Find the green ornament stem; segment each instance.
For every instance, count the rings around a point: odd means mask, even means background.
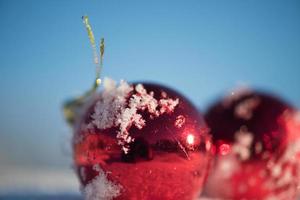
[[[70,100],[64,103],[63,109],[65,118],[68,123],[72,126],[73,126],[76,121],[77,116],[79,115],[82,107],[84,103],[97,89],[101,83],[102,82],[100,78],[101,73],[103,66],[104,48],[105,50],[104,38],[101,38],[100,45],[100,63],[98,57],[94,34],[93,33],[91,26],[89,22],[88,16],[83,16],[82,19],[88,34],[89,39],[92,47],[93,53],[94,62],[96,66],[96,78],[92,87],[92,88],[80,96]]]

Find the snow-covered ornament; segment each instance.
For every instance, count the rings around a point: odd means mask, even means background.
[[[207,171],[210,157],[209,151],[211,144],[207,127],[201,115],[192,103],[179,93],[172,89],[157,84],[145,83],[138,83],[130,84],[125,81],[116,82],[111,79],[105,79],[101,82],[98,74],[93,88],[84,95],[66,103],[64,109],[66,118],[74,129],[73,144],[74,167],[82,187],[82,192],[86,200],[109,200],[113,199],[164,200],[172,199],[191,200],[197,198],[201,191]],[[94,37],[86,16],[84,20],[92,46],[95,52]],[[102,50],[100,54],[100,63],[101,69],[104,49],[104,44],[102,40]],[[103,84],[99,93],[96,89],[100,83]],[[96,52],[95,57],[95,63],[99,64]]]
[[[205,189],[206,196],[229,199],[274,199],[278,200],[295,199],[300,181],[300,126],[299,113],[287,103],[274,96],[265,93],[246,90],[242,91],[235,91],[222,100],[214,104],[207,112],[205,116],[206,121],[211,130],[213,141],[213,149],[215,154],[215,158],[210,171]]]
[[[185,98],[175,91],[160,85],[150,84],[130,84],[122,82],[118,85],[108,86],[93,99],[81,118],[74,136],[74,156],[76,169],[83,187],[89,186],[99,176],[99,172],[93,168],[97,165],[106,175],[107,179],[114,183],[117,190],[113,194],[120,194],[116,199],[184,199],[191,200],[198,196],[202,188],[208,165],[209,158],[207,148],[209,141],[206,125],[194,106]],[[102,193],[103,191],[96,189],[91,193]]]

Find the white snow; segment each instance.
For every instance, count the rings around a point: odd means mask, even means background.
[[[96,177],[88,184],[83,188],[83,192],[85,199],[86,200],[111,200],[117,197],[121,194],[121,190],[122,188],[120,185],[116,184],[111,181],[107,179],[107,176],[100,167],[99,165],[95,165],[93,169],[99,172],[99,173],[97,177]]]
[[[247,120],[251,119],[253,114],[253,110],[260,104],[260,99],[257,97],[252,97],[254,98],[247,99],[238,104],[235,108],[235,109],[234,113],[236,117]]]
[[[103,129],[110,128],[114,126],[116,122],[116,118],[118,117],[118,113],[120,113],[122,108],[125,106],[126,102],[126,98],[129,93],[134,89],[125,82],[126,81],[121,81],[119,86],[117,88],[114,81],[110,79],[106,78],[104,80],[104,89],[101,94],[100,98],[96,104],[92,118],[93,119],[92,124],[93,124],[99,129]]]
[[[235,142],[233,145],[233,152],[238,155],[241,160],[246,160],[250,158],[251,154],[251,150],[250,150],[253,140],[253,135],[252,133],[248,131],[246,127],[241,127],[240,130],[235,133]]]
[[[118,144],[122,146],[123,152],[128,153],[128,144],[135,140],[130,136],[129,129],[134,126],[141,130],[146,124],[146,122],[142,115],[137,112],[141,111],[145,111],[149,113],[152,119],[166,113],[172,113],[177,105],[179,104],[179,99],[174,99],[168,98],[166,93],[162,92],[161,99],[155,99],[153,91],[147,92],[147,91],[142,84],[137,84],[134,88],[126,82],[122,80],[118,86],[113,80],[106,78],[104,81],[104,89],[99,95],[98,100],[95,105],[93,114],[91,116],[93,120],[92,120],[91,124],[84,125],[85,128],[92,129],[95,127],[101,130],[113,127],[118,127],[117,140],[118,138]]]
[[[176,121],[175,121],[174,125],[176,128],[180,128],[184,126],[185,122],[185,117],[182,115],[180,115],[176,117]]]
[[[160,100],[159,101],[159,105],[161,106],[160,111],[161,115],[162,114],[166,112],[169,113],[173,112],[173,111],[177,105],[178,105],[179,101],[177,98],[176,100],[170,99],[162,99]]]

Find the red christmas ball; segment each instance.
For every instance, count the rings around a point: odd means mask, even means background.
[[[300,161],[299,157],[300,147],[300,126],[299,113],[291,106],[277,97],[261,92],[255,92],[248,90],[233,92],[227,97],[211,106],[205,116],[206,121],[211,130],[213,142],[213,149],[215,156],[205,189],[206,195],[219,198],[240,199],[295,199],[300,178]]]
[[[201,190],[207,170],[209,159],[208,149],[210,145],[206,124],[197,110],[187,99],[177,92],[169,88],[159,85],[146,83],[130,85],[123,81],[117,86],[111,81],[105,81],[104,90],[89,100],[86,104],[82,115],[78,121],[74,136],[73,143],[75,167],[86,199],[90,200],[95,199],[153,199],[157,200],[162,199],[192,199],[198,196]]]

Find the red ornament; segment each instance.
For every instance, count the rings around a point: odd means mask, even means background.
[[[209,175],[205,190],[206,195],[219,198],[240,199],[277,199],[282,200],[291,199],[295,199],[300,178],[300,125],[299,114],[289,105],[278,98],[264,93],[248,91],[244,91],[234,92],[223,100],[213,105],[208,111],[205,116],[208,125],[211,129],[213,140],[215,156],[214,163]]]
[[[103,91],[86,103],[86,107],[81,118],[79,119],[73,142],[75,167],[82,185],[85,198],[90,200],[95,199],[153,199],[157,200],[162,199],[193,199],[200,193],[207,170],[209,158],[207,151],[210,145],[207,129],[202,117],[194,106],[184,97],[175,91],[160,85],[150,84],[137,84],[129,85],[122,81],[118,87],[111,81],[106,81]]]

